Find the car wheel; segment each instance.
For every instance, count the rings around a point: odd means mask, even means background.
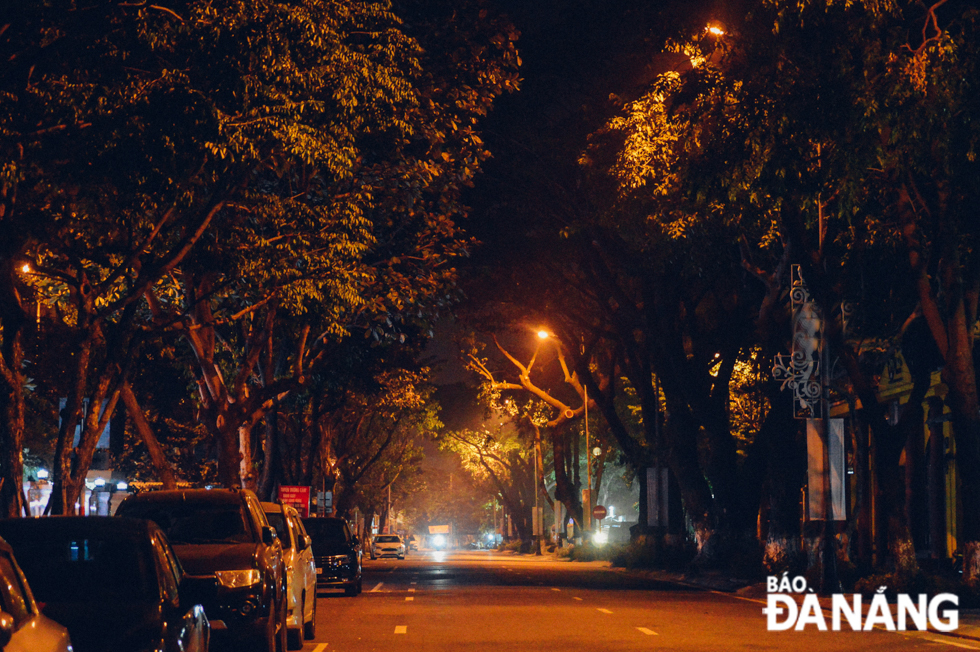
[[[304,592],[301,597],[300,606],[300,626],[293,629],[287,629],[287,642],[286,640],[287,649],[294,650],[301,650],[303,646],[303,635],[305,623],[301,620],[305,617],[306,593]]]
[[[314,589],[313,602],[313,607],[310,621],[305,623],[304,624],[303,629],[304,639],[310,640],[315,638],[317,602],[316,596],[316,592]]]
[[[287,622],[286,605],[284,600],[280,609],[279,619],[279,624],[277,629],[276,646],[277,652],[286,652],[288,648],[287,635]]]
[[[277,632],[276,623],[278,619],[275,614],[270,614],[266,620],[265,634],[262,641],[256,641],[255,649],[261,652],[277,652]]]
[[[345,595],[350,596],[356,596],[358,593],[358,588],[356,584],[345,587]]]
[[[399,561],[400,560],[404,560],[405,558],[405,557],[403,554],[402,556],[398,556]]]

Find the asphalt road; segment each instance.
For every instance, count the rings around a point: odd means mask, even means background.
[[[319,593],[316,641],[306,641],[303,652],[481,652],[688,650],[694,652],[714,650],[782,650],[800,652],[871,650],[883,651],[980,649],[980,642],[925,632],[820,632],[810,628],[802,632],[767,632],[762,602],[729,594],[644,579],[609,568],[603,562],[581,563],[482,551],[438,553],[423,551],[403,560],[364,560],[364,593],[351,599],[338,592]]]

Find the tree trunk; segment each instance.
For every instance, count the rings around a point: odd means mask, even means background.
[[[805,570],[800,543],[801,529],[800,503],[803,484],[807,472],[804,440],[802,433],[801,422],[792,417],[791,396],[775,397],[765,427],[772,427],[775,432],[765,442],[768,453],[768,535],[765,541],[763,564],[770,575],[785,571],[801,574]]]
[[[2,353],[0,359],[0,377],[2,381],[0,388],[0,437],[0,499],[0,513],[8,517],[21,516],[28,508],[23,499],[23,454],[25,419],[25,409],[23,367],[22,330],[6,314],[0,321],[3,330]]]
[[[156,471],[164,489],[169,490],[176,489],[176,481],[172,467],[167,459],[164,451],[146,419],[128,382],[122,389],[122,398],[127,411],[132,418],[137,433],[143,441]]]
[[[681,422],[687,411],[680,405],[676,410],[668,403],[668,418],[664,428],[668,449],[668,461],[671,471],[677,479],[686,513],[693,526],[697,553],[694,563],[700,567],[714,567],[723,563],[727,556],[728,543],[722,532],[710,489],[699,464],[696,433],[692,431],[692,424]]]
[[[927,499],[930,557],[935,560],[943,559],[947,557],[946,524],[945,459],[944,408],[943,401],[938,397],[929,397],[929,409],[927,422],[929,431],[927,472]]]
[[[564,504],[569,515],[581,526],[583,520],[583,509],[581,499],[578,493],[578,485],[574,484],[568,476],[567,469],[569,455],[566,447],[567,441],[566,433],[561,428],[552,428],[551,437],[555,475],[556,479],[555,498]]]

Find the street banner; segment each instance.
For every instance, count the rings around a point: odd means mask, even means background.
[[[281,502],[296,508],[302,518],[310,517],[310,486],[280,486],[279,491],[279,497]]]
[[[845,478],[843,418],[832,419],[807,419],[808,489],[808,516],[810,520],[823,520],[827,518],[826,500],[828,496],[827,483],[830,482],[830,520],[846,520],[844,478]],[[828,432],[823,434],[824,426]]]

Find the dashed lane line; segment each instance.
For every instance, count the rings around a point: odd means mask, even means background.
[[[407,626],[401,625],[397,626],[396,626],[394,630],[394,634],[407,634]]]
[[[636,629],[640,631],[642,633],[648,635],[659,635],[654,631],[645,627],[637,627]]]
[[[601,608],[597,608],[597,611],[607,614],[612,614],[613,612],[607,609]]]
[[[325,643],[321,643],[314,648],[312,652],[323,652],[327,649],[327,644]]]
[[[375,587],[370,590],[370,592],[378,592],[383,585],[384,583],[383,581],[378,583]]]
[[[562,590],[558,588],[551,588],[552,591],[559,592]]]
[[[582,601],[583,599],[579,597],[573,597],[573,599],[578,601]]]
[[[408,592],[413,593],[417,590],[413,588],[409,588],[408,591]]]
[[[415,598],[411,596],[405,598],[405,601],[414,601]]]

